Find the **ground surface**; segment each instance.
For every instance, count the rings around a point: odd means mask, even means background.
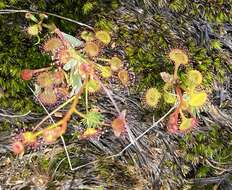
[[[196,130],[184,135],[173,135],[166,132],[165,120],[140,139],[138,143],[128,149],[121,155],[108,159],[103,158],[119,153],[129,142],[128,136],[117,139],[109,128],[99,140],[77,140],[73,134],[75,130],[75,117],[71,122],[68,133],[64,136],[73,166],[79,166],[95,160],[99,161],[75,171],[70,170],[64,149],[61,140],[54,145],[42,146],[35,150],[29,150],[22,158],[17,158],[10,152],[10,144],[15,135],[24,129],[29,129],[41,120],[47,114],[36,101],[28,87],[29,84],[22,81],[19,76],[22,69],[27,68],[42,68],[50,62],[49,57],[40,53],[40,46],[34,46],[35,39],[28,37],[25,33],[25,28],[28,24],[24,18],[24,14],[14,14],[0,15],[0,115],[0,188],[6,189],[139,189],[231,189],[232,155],[232,118],[232,85],[231,77],[232,61],[232,28],[231,1],[194,1],[182,0],[168,1],[164,0],[154,1],[85,1],[81,3],[70,0],[59,2],[55,0],[47,1],[39,1],[34,4],[28,1],[5,1],[0,7],[5,8],[28,9],[34,11],[44,11],[60,15],[80,21],[100,29],[109,30],[113,33],[118,48],[111,54],[118,53],[128,62],[131,71],[135,73],[136,83],[125,90],[116,85],[112,84],[115,99],[121,110],[128,110],[127,120],[133,134],[138,137],[142,133],[170,109],[169,105],[161,104],[156,110],[145,109],[141,103],[141,94],[148,88],[152,86],[163,86],[159,73],[163,71],[170,71],[174,68],[166,56],[170,49],[178,47],[187,50],[191,60],[191,67],[197,69],[203,73],[204,87],[207,91],[209,96],[209,103],[199,111],[200,125]],[[80,30],[80,26],[54,17],[50,17],[62,30],[74,35]],[[116,112],[106,96],[102,96],[97,100],[101,109],[107,112],[110,118]],[[33,111],[26,116],[18,118],[7,117],[28,112]]]

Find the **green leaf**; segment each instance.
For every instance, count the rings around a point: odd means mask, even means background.
[[[62,33],[63,35],[65,40],[66,40],[71,43],[72,46],[74,47],[78,47],[82,45],[83,43],[83,42],[71,35],[67,34],[63,32]]]
[[[163,97],[166,103],[173,104],[177,101],[177,99],[175,95],[169,92],[164,92]]]
[[[72,92],[71,90],[70,96],[72,96],[76,94],[79,90],[81,88],[82,84],[81,76],[77,73],[71,72],[70,77],[70,83],[72,87]]]
[[[180,125],[179,128],[180,131],[185,131],[191,128],[192,124],[191,126],[191,119],[184,119]]]
[[[71,59],[68,61],[69,62],[65,64],[63,68],[65,71],[68,71],[76,66],[77,62],[77,60],[75,59]]]
[[[188,102],[190,106],[198,107],[203,106],[207,99],[207,94],[204,92],[198,92],[200,93],[195,93],[191,94],[190,98]]]
[[[87,127],[94,128],[98,127],[99,125],[102,121],[104,117],[103,116],[100,112],[95,111],[91,111],[86,114],[84,119],[82,119],[82,121]]]

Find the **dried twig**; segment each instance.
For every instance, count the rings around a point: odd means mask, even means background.
[[[47,15],[49,15],[55,17],[71,22],[79,25],[82,26],[86,27],[92,30],[94,30],[93,27],[92,27],[88,25],[72,19],[58,15],[53,13],[38,11],[23,10],[11,9],[0,9],[0,14],[6,14],[21,13],[26,13],[30,12],[36,14],[42,14],[40,13]]]
[[[0,113],[0,116],[5,117],[15,118],[24,117],[28,115],[28,114],[32,112],[30,111],[27,112],[27,113],[19,115],[12,115],[4,114]]]

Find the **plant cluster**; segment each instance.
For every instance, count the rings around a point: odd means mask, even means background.
[[[202,77],[201,73],[197,70],[189,70],[181,80],[178,74],[178,70],[181,65],[186,65],[190,62],[187,55],[184,50],[178,49],[172,49],[169,54],[169,58],[174,64],[174,73],[170,74],[165,72],[160,73],[161,76],[165,83],[162,93],[155,88],[149,88],[146,92],[144,96],[144,102],[150,107],[156,107],[159,102],[162,96],[165,102],[169,104],[174,104],[176,107],[175,111],[170,115],[167,124],[167,130],[171,133],[175,133],[184,132],[188,131],[196,126],[198,122],[196,116],[198,108],[204,105],[207,99],[207,95],[205,91],[199,89],[200,84],[201,86],[202,81]],[[182,120],[179,125],[179,119]]]
[[[43,42],[42,51],[51,56],[52,62],[49,67],[37,69],[23,69],[20,76],[24,80],[33,82],[36,96],[41,103],[48,108],[52,108],[57,105],[60,105],[51,114],[55,113],[69,103],[72,102],[71,107],[59,121],[43,129],[39,130],[38,129],[48,117],[42,120],[33,130],[22,133],[12,145],[12,150],[17,154],[23,154],[25,146],[30,146],[36,144],[40,138],[47,143],[53,143],[62,135],[66,132],[69,121],[73,114],[77,115],[81,124],[86,128],[79,133],[79,139],[86,138],[97,137],[101,135],[102,131],[101,126],[111,126],[117,137],[126,132],[126,124],[125,111],[121,112],[115,103],[106,82],[113,77],[118,78],[122,85],[128,86],[130,78],[129,73],[124,65],[123,61],[116,55],[110,58],[104,57],[104,49],[112,42],[110,33],[102,30],[98,31],[82,31],[78,38],[61,31],[53,24],[47,24],[43,22],[47,16],[43,14],[39,14],[39,19],[31,13],[27,13],[25,17],[35,23],[27,28],[27,33],[32,36],[37,36],[39,44],[40,40],[39,35],[43,28],[47,28],[51,34],[49,39],[47,39]],[[99,93],[105,92],[111,100],[118,113],[118,117],[112,121],[112,124],[105,122],[103,115],[98,107],[93,105],[89,106],[89,98],[97,98],[92,94]],[[85,101],[85,112],[79,110],[78,102],[82,97]]]

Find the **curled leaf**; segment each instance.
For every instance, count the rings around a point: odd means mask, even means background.
[[[119,116],[115,119],[113,120],[111,125],[114,132],[115,136],[119,137],[122,134],[126,132],[126,120],[125,118],[126,112],[125,110],[121,112]]]
[[[25,14],[25,18],[28,19],[32,20],[33,22],[38,23],[38,20],[32,13],[28,12]]]
[[[112,70],[113,71],[117,71],[122,68],[123,65],[121,59],[117,58],[119,57],[114,56],[114,58],[113,56],[109,62]]]
[[[171,83],[173,79],[173,75],[170,74],[166,72],[162,72],[160,73],[162,80],[163,78],[163,81],[167,83]]]
[[[118,77],[121,82],[124,86],[127,86],[129,82],[129,74],[127,70],[123,69],[124,70],[120,70],[118,74]]]

